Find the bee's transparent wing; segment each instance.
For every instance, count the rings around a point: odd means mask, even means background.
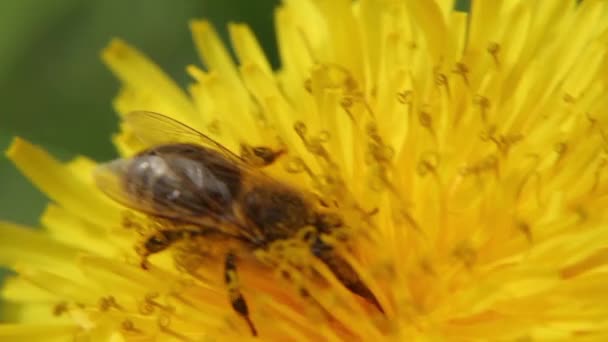
[[[104,164],[98,165],[94,171],[94,179],[97,187],[111,199],[129,208],[146,214],[168,218],[183,219],[193,216],[187,207],[178,202],[172,202],[154,194],[155,188],[142,186],[133,182],[140,181],[129,174],[129,170],[133,161],[129,159],[117,159]],[[170,183],[166,182],[162,185],[171,189],[178,189],[182,185],[177,182]],[[203,209],[197,208],[201,214],[211,214],[203,212]]]
[[[148,214],[154,214],[158,211],[143,199],[137,199],[126,191],[129,181],[128,172],[131,160],[127,159],[118,159],[98,165],[95,169],[93,173],[94,178],[97,188],[110,198],[126,207]]]
[[[239,226],[238,222],[231,217],[218,214],[218,208],[222,206],[204,191],[196,191],[196,189],[186,188],[182,180],[178,178],[163,177],[163,183],[152,186],[142,186],[139,179],[130,174],[133,159],[118,159],[97,166],[93,173],[96,186],[111,199],[133,210],[156,217],[160,217],[178,221],[182,223],[191,223],[196,225],[207,224],[205,218],[217,223],[215,229],[231,236],[247,236],[251,233]],[[176,198],[172,199],[164,196],[173,191],[184,192],[192,189],[198,200],[192,200]],[[227,224],[218,224],[223,221]]]
[[[128,114],[124,117],[124,122],[137,138],[145,144],[149,146],[153,146],[171,143],[191,143],[204,146],[215,150],[234,162],[246,168],[247,164],[240,157],[219,143],[202,133],[182,123],[162,114],[146,111],[135,111]]]

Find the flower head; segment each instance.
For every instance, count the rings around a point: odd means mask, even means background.
[[[146,57],[118,39],[103,51],[103,60],[124,84],[114,106],[122,116],[134,110],[158,111],[205,133],[234,152],[241,144],[275,146],[288,151],[284,159],[264,172],[313,192],[343,214],[347,228],[325,236],[374,294],[384,313],[347,290],[330,270],[297,241],[287,241],[255,254],[240,270],[241,286],[260,336],[266,339],[376,340],[381,339],[470,341],[475,340],[601,340],[607,338],[608,218],[604,211],[608,197],[606,121],[607,97],[608,8],[605,1],[475,1],[469,14],[452,10],[452,1],[345,1],[287,1],[274,12],[282,67],[273,71],[252,33],[242,24],[229,25],[236,63],[207,21],[195,21],[190,25],[205,68],[187,67],[194,81],[186,94]],[[59,163],[39,148],[17,138],[7,154],[30,180],[53,199],[42,218],[43,231],[33,231],[2,222],[0,260],[18,273],[3,286],[4,320],[11,322],[0,326],[0,338],[63,339],[67,336],[85,336],[95,340],[136,340],[154,337],[179,340],[233,339],[251,336],[244,322],[230,309],[219,265],[205,262],[203,254],[179,247],[152,257],[149,270],[141,269],[134,247],[154,222],[107,199],[93,184],[94,161],[80,157],[67,164]],[[126,126],[113,140],[124,157],[144,148]]]

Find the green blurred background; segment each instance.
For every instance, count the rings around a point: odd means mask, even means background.
[[[277,61],[273,29],[273,9],[279,0],[229,0],[225,1],[197,0],[168,1],[164,0],[115,0],[93,1],[63,0],[44,1],[36,0],[0,1],[0,149],[5,150],[13,136],[18,135],[46,148],[64,161],[77,154],[87,155],[97,160],[106,160],[116,156],[109,139],[117,124],[111,102],[120,85],[100,61],[99,53],[112,37],[120,37],[137,47],[155,61],[183,87],[189,82],[184,66],[194,63],[199,64],[188,28],[189,19],[206,18],[212,21],[226,40],[226,25],[228,21],[246,22],[253,28],[276,67]],[[3,155],[0,159],[0,219],[36,226],[47,199],[24,179]]]

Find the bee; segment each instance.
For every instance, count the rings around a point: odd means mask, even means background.
[[[266,250],[273,242],[295,238],[301,230],[307,227],[314,227],[314,235],[310,241],[310,252],[325,264],[345,287],[383,311],[377,299],[349,264],[335,252],[334,248],[321,239],[321,234],[328,234],[344,225],[344,220],[338,213],[329,209],[314,194],[303,191],[269,176],[260,169],[271,164],[285,152],[269,148],[241,146],[241,156],[237,155],[204,134],[164,115],[145,111],[136,111],[125,116],[125,124],[148,148],[129,158],[119,159],[98,166],[93,174],[98,188],[113,200],[161,222],[172,222],[165,228],[156,229],[142,241],[142,267],[146,268],[146,258],[150,255],[160,252],[185,239],[202,239],[222,250],[224,275],[229,301],[235,312],[245,320],[254,336],[258,334],[250,318],[247,304],[238,286],[237,257],[243,253],[254,255],[256,250]]]

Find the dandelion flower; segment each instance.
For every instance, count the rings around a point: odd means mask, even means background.
[[[398,340],[505,341],[567,340],[599,341],[608,339],[608,215],[603,211],[608,203],[607,142],[608,4],[604,1],[474,1],[469,13],[454,11],[452,1],[287,1],[274,12],[281,64],[273,71],[250,29],[238,23],[228,27],[236,62],[207,21],[193,21],[190,28],[205,68],[187,67],[194,81],[185,93],[145,56],[120,40],[113,40],[103,52],[103,60],[124,85],[114,104],[119,114],[141,109],[162,113],[203,132],[235,152],[241,143],[286,147],[288,156],[265,172],[308,189],[329,202],[338,204],[351,224],[341,253],[375,294],[384,314],[345,289],[327,268],[294,246],[282,250],[284,258],[308,261],[315,271],[313,277],[291,268],[291,279],[280,278],[279,271],[254,262],[242,269],[242,288],[262,340]],[[245,323],[231,310],[216,266],[205,264],[200,255],[172,250],[152,256],[150,269],[142,270],[134,247],[140,238],[137,225],[143,218],[103,196],[93,183],[94,162],[82,156],[64,165],[24,140],[16,139],[6,154],[52,201],[41,219],[43,230],[32,230],[1,222],[0,261],[16,272],[2,287],[3,308],[1,340],[60,341],[75,339],[123,341],[164,340],[230,340],[252,337]],[[113,139],[121,155],[128,156],[143,148],[126,127]],[[259,260],[275,260],[280,249],[258,253]]]

